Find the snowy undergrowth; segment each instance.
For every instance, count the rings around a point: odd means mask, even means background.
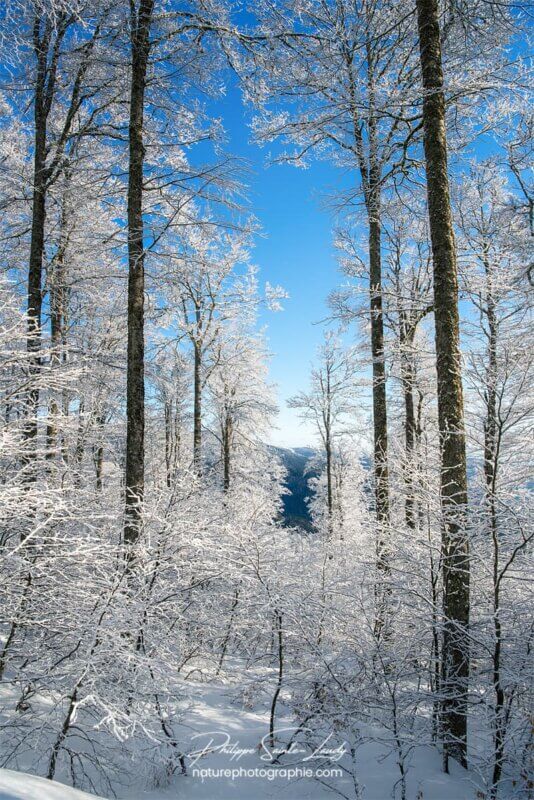
[[[187,774],[166,775],[163,757],[158,767],[156,757],[153,778],[160,786],[149,790],[132,751],[129,786],[115,787],[117,796],[123,800],[168,800],[178,797],[188,800],[226,800],[232,798],[263,800],[278,797],[294,800],[322,800],[342,796],[350,800],[384,800],[401,797],[397,756],[388,742],[390,732],[377,726],[359,724],[351,741],[345,739],[345,731],[320,729],[312,722],[307,730],[296,731],[295,720],[285,703],[278,708],[274,750],[269,739],[270,695],[274,676],[267,669],[243,672],[241,681],[188,681],[183,684],[190,702],[189,709],[175,732],[186,756]],[[451,775],[443,775],[439,752],[431,747],[418,747],[409,752],[405,760],[407,800],[473,800],[476,796],[475,781],[469,774],[454,766]],[[3,769],[0,773],[0,800],[85,800],[90,796],[71,788],[26,774]],[[292,744],[288,751],[277,759],[278,751]]]

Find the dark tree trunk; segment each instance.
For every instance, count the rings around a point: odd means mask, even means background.
[[[30,356],[29,363],[31,373],[38,374],[42,361],[40,354],[41,344],[42,281],[44,241],[44,232],[46,215],[45,206],[45,190],[41,179],[38,174],[41,168],[37,166],[39,160],[36,154],[35,183],[32,214],[32,226],[28,283],[28,293],[27,348]],[[28,439],[35,439],[37,432],[37,409],[39,401],[39,386],[33,386],[30,394],[28,408],[28,420],[26,434]]]
[[[333,489],[332,466],[332,448],[330,430],[328,427],[326,433],[325,452],[326,450],[326,466],[327,488],[327,508],[329,520],[329,534],[332,535],[333,503]]]
[[[95,468],[95,486],[97,491],[101,491],[103,486],[102,478],[103,474],[103,458],[104,452],[102,443],[100,443],[96,446],[94,458]]]
[[[284,662],[283,637],[283,617],[281,612],[275,609],[276,632],[277,638],[278,672],[277,681],[271,704],[269,728],[269,740],[271,751],[275,749],[275,722],[277,701],[282,687]],[[273,634],[276,633],[273,626]]]
[[[173,405],[171,400],[165,400],[164,407],[165,431],[165,453],[166,475],[166,484],[169,489],[172,484],[174,443],[173,438]]]
[[[28,464],[34,459],[38,429],[38,412],[40,396],[39,375],[42,367],[41,336],[43,292],[42,288],[44,255],[47,194],[51,179],[61,172],[61,160],[76,112],[80,105],[82,80],[86,72],[88,61],[83,59],[75,80],[69,107],[64,121],[62,134],[55,146],[55,152],[50,165],[46,165],[49,147],[48,136],[48,119],[53,106],[57,85],[57,74],[62,44],[66,33],[74,18],[61,11],[53,21],[44,8],[35,14],[32,31],[33,49],[36,60],[34,99],[34,152],[32,214],[27,294],[27,345],[29,370],[34,379],[28,394],[26,413],[27,418],[24,433],[27,445],[24,461]],[[92,49],[93,40],[86,52],[87,58]]]
[[[165,429],[165,452],[166,474],[166,484],[168,488],[171,488],[175,479],[180,459],[181,437],[181,423],[179,405],[178,401],[171,398],[165,400],[164,407]]]
[[[234,589],[234,595],[227,628],[221,647],[221,652],[215,676],[218,676],[222,668],[226,654],[232,631],[235,616],[239,598],[239,588]]]
[[[413,530],[415,527],[415,510],[413,468],[413,462],[415,447],[415,438],[414,434],[415,428],[414,401],[413,386],[409,384],[407,380],[404,390],[405,416],[405,437],[406,459],[405,477],[406,487],[405,512],[405,518],[407,527]]]
[[[497,386],[497,353],[498,331],[497,311],[493,287],[492,268],[486,251],[484,259],[484,265],[486,277],[486,312],[488,340],[485,400],[486,400],[486,418],[484,424],[484,471],[486,487],[487,502],[494,500],[498,446]]]
[[[467,710],[469,667],[469,547],[466,526],[467,482],[459,333],[457,270],[448,176],[445,104],[439,21],[437,0],[417,0],[417,8],[421,71],[424,91],[423,115],[428,204],[434,272],[434,302],[437,373],[438,413],[441,450],[441,495],[443,519],[443,544],[444,628],[442,654],[442,721],[444,740],[444,764],[447,769],[449,755],[455,758],[465,767],[467,763]]]
[[[37,16],[34,23],[34,47],[37,60],[34,105],[34,124],[35,128],[33,178],[32,216],[28,278],[27,305],[27,347],[30,373],[35,379],[28,396],[26,414],[25,437],[29,446],[25,457],[28,462],[33,455],[38,428],[39,387],[37,377],[43,361],[40,354],[41,344],[42,285],[46,213],[46,194],[48,178],[46,164],[47,121],[48,115],[46,93],[47,62],[50,39],[49,23],[45,22],[45,31],[41,34],[41,19]]]
[[[416,522],[414,489],[414,461],[417,437],[417,426],[414,395],[416,374],[413,351],[413,340],[416,329],[410,329],[403,323],[401,330],[400,342],[401,378],[403,390],[405,417],[405,462],[404,477],[406,489],[405,510],[405,518],[407,527],[413,530]]]
[[[38,412],[40,397],[39,375],[42,368],[41,333],[43,293],[42,289],[47,196],[48,189],[64,169],[65,151],[71,141],[74,124],[81,106],[85,99],[83,92],[84,84],[94,47],[100,35],[100,23],[96,25],[92,38],[81,48],[76,48],[81,57],[72,85],[72,90],[65,114],[60,124],[61,133],[51,142],[48,136],[48,119],[53,109],[57,90],[59,85],[58,70],[67,31],[75,22],[77,16],[61,9],[54,15],[47,13],[46,4],[35,4],[40,6],[35,14],[32,30],[33,49],[36,60],[34,99],[34,149],[32,215],[27,295],[27,344],[29,371],[34,378],[27,397],[25,434],[26,444],[25,463],[30,464],[35,455],[38,426]],[[94,86],[91,93],[94,101]]]
[[[387,430],[386,380],[384,352],[384,331],[382,301],[381,240],[380,214],[378,197],[374,197],[370,211],[369,226],[370,295],[371,344],[373,368],[373,419],[374,441],[375,483],[375,497],[377,518],[380,526],[385,528],[389,523],[389,482],[387,452],[388,441]]]
[[[50,283],[50,320],[51,344],[50,365],[53,370],[57,369],[61,362],[61,356],[60,352],[61,342],[61,317],[59,292],[57,283],[58,279],[57,263]],[[52,462],[56,459],[57,452],[58,430],[59,403],[55,392],[51,396],[49,403],[47,426],[47,448],[46,457]]]
[[[377,188],[378,176],[372,173],[370,179],[372,188],[368,197],[370,290],[371,345],[373,384],[372,392],[373,406],[375,500],[378,527],[376,550],[377,566],[380,577],[375,588],[376,601],[375,624],[375,634],[379,637],[383,636],[387,625],[389,588],[387,584],[387,578],[389,574],[389,524],[390,520],[389,493],[386,379],[384,348],[384,329],[382,303],[381,234],[380,211],[380,194]]]
[[[324,411],[324,439],[326,462],[327,494],[327,503],[328,525],[327,535],[329,540],[332,541],[333,531],[333,514],[334,510],[333,493],[333,462],[332,451],[333,447],[332,414],[332,387],[331,378],[332,364],[327,362],[326,369],[326,407]]]
[[[226,493],[230,490],[231,474],[231,453],[232,431],[232,418],[230,413],[227,413],[224,423],[222,441],[223,439],[223,484],[224,492]]]
[[[103,487],[103,476],[104,454],[104,430],[106,418],[104,413],[97,414],[96,423],[96,429],[97,443],[95,444],[93,454],[95,470],[95,486],[97,491],[101,491]]]
[[[486,306],[485,310],[488,338],[485,398],[486,414],[484,425],[484,458],[485,500],[493,551],[493,615],[494,641],[492,659],[493,663],[494,711],[494,752],[491,797],[496,797],[502,777],[504,755],[506,726],[505,689],[503,685],[501,663],[502,631],[500,597],[500,542],[496,498],[497,481],[499,461],[499,442],[500,436],[497,406],[497,390],[498,368],[497,358],[498,336],[498,322],[491,267],[486,246],[484,254],[484,264],[486,280]]]
[[[68,240],[67,229],[68,221],[67,189],[65,189],[63,197],[60,226],[60,237],[56,254],[51,269],[49,284],[50,327],[51,343],[50,364],[53,371],[60,368],[65,347],[67,334],[65,329],[66,315],[65,305],[66,301],[66,266],[65,262]],[[58,422],[61,405],[57,390],[51,393],[49,405],[47,428],[47,458],[54,461],[58,454],[58,439],[59,435]]]
[[[49,762],[47,776],[48,780],[53,780],[56,770],[58,757],[64,742],[68,735],[76,708],[76,703],[80,684],[78,683],[73,690],[72,694],[68,697],[68,705],[67,712],[60,731],[53,746]]]
[[[62,364],[66,366],[69,356],[67,346],[67,332],[69,324],[69,297],[70,291],[66,286],[63,298],[63,310],[62,339]],[[70,413],[70,408],[71,392],[67,387],[63,387],[61,395],[61,410],[62,416],[66,423]],[[64,464],[68,464],[69,460],[69,441],[67,433],[63,433],[61,453]]]
[[[150,37],[154,0],[140,0],[138,8],[132,3],[131,24],[131,47],[132,61],[129,128],[129,164],[127,217],[128,227],[128,334],[127,357],[127,422],[126,447],[124,544],[131,548],[139,538],[141,527],[144,486],[144,438],[145,420],[144,355],[144,263],[145,255],[142,201],[143,197],[143,172],[145,151],[143,141],[144,106],[150,43]]]
[[[82,480],[81,472],[85,454],[86,429],[85,404],[85,400],[81,398],[78,409],[78,422],[76,443],[74,453],[75,482],[78,487],[81,486]]]
[[[495,483],[497,471],[497,449],[495,445],[495,438],[488,442],[488,436],[492,434],[486,431],[486,446],[494,448],[494,459],[491,477],[486,486],[486,499],[488,510],[493,549],[493,620],[494,628],[493,665],[493,683],[495,698],[494,715],[494,757],[491,796],[496,797],[501,780],[505,751],[506,715],[506,698],[501,666],[502,632],[500,597],[500,544],[495,493]],[[488,406],[488,422],[496,413],[496,407]]]
[[[194,396],[193,403],[194,407],[193,432],[193,464],[195,473],[200,477],[202,474],[202,345],[195,340],[194,349]]]
[[[26,574],[25,579],[24,586],[18,610],[14,618],[11,623],[11,627],[9,633],[5,639],[0,656],[0,681],[3,681],[4,673],[10,654],[11,648],[20,625],[24,619],[24,614],[32,586],[33,577],[31,567]]]
[[[376,548],[377,568],[380,576],[376,588],[375,634],[379,637],[387,635],[389,616],[388,608],[390,591],[389,580],[390,567],[389,560],[389,535],[390,519],[388,453],[388,433],[383,309],[381,245],[382,241],[381,218],[381,172],[378,155],[378,141],[379,135],[375,113],[376,103],[375,87],[376,81],[375,69],[376,65],[371,41],[366,39],[369,117],[368,122],[369,148],[366,200],[369,228],[370,312],[371,334],[371,348],[373,375],[373,409],[375,498],[378,529]]]
[[[375,501],[378,530],[376,546],[376,561],[378,570],[382,575],[375,588],[376,601],[375,624],[375,634],[381,636],[387,620],[388,593],[387,578],[389,571],[388,539],[390,519],[389,495],[388,452],[385,355],[384,350],[384,329],[382,304],[381,221],[381,172],[378,155],[378,138],[375,95],[375,59],[371,42],[368,38],[366,42],[368,105],[367,111],[368,143],[367,157],[363,134],[364,124],[360,118],[360,103],[356,97],[354,68],[351,53],[345,55],[349,85],[354,142],[354,151],[358,162],[369,227],[368,237],[370,292],[370,315],[371,335],[373,419]]]

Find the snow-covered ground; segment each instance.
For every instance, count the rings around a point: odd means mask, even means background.
[[[69,787],[55,781],[51,781],[28,774],[0,768],[0,800],[95,800],[95,796]]]
[[[181,726],[180,737],[187,755],[187,775],[174,775],[165,786],[149,790],[142,787],[117,793],[124,800],[235,800],[265,800],[276,798],[291,800],[321,800],[342,796],[354,800],[388,800],[393,797],[400,797],[400,787],[392,794],[394,785],[400,780],[395,756],[383,745],[364,736],[355,753],[355,772],[360,789],[359,798],[352,777],[346,773],[339,775],[340,764],[335,753],[318,760],[312,757],[310,750],[285,756],[281,766],[273,765],[266,736],[269,720],[268,703],[251,705],[248,695],[233,685],[218,683],[188,683],[188,689],[192,696],[192,704]],[[414,750],[408,761],[407,800],[474,800],[476,794],[468,775],[458,768],[449,776],[441,772],[439,754],[431,747]],[[31,775],[0,770],[0,800],[86,800],[94,796]],[[277,729],[292,725],[291,718],[277,718]],[[337,792],[322,784],[323,774],[317,772],[327,769],[326,781],[334,786]],[[308,777],[301,770],[308,770],[313,777]],[[283,734],[287,742],[291,732]],[[344,756],[341,763],[347,763],[348,756]],[[373,731],[379,738],[381,731]]]

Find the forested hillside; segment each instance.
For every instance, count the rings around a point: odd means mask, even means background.
[[[297,448],[272,448],[286,471],[283,484],[287,491],[282,495],[283,509],[283,521],[286,526],[296,526],[308,530],[312,527],[309,504],[310,494],[309,479],[315,476],[318,470],[318,463],[314,469],[313,458],[320,455],[313,448],[305,447]]]

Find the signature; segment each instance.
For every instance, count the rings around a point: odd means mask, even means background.
[[[320,740],[319,744],[311,748],[295,741],[284,747],[271,746],[271,734],[265,734],[260,740],[256,747],[242,747],[237,739],[233,741],[230,734],[221,730],[215,730],[196,734],[190,738],[198,741],[199,746],[185,754],[190,760],[190,766],[194,767],[200,759],[212,753],[220,753],[226,755],[231,762],[238,762],[245,756],[259,754],[262,761],[272,763],[276,761],[283,755],[298,755],[302,763],[317,760],[328,761],[336,764],[347,752],[344,742],[336,747],[332,746],[333,733],[331,732]],[[273,733],[274,740],[282,734],[307,732],[314,733],[310,728],[285,727],[276,729]]]

